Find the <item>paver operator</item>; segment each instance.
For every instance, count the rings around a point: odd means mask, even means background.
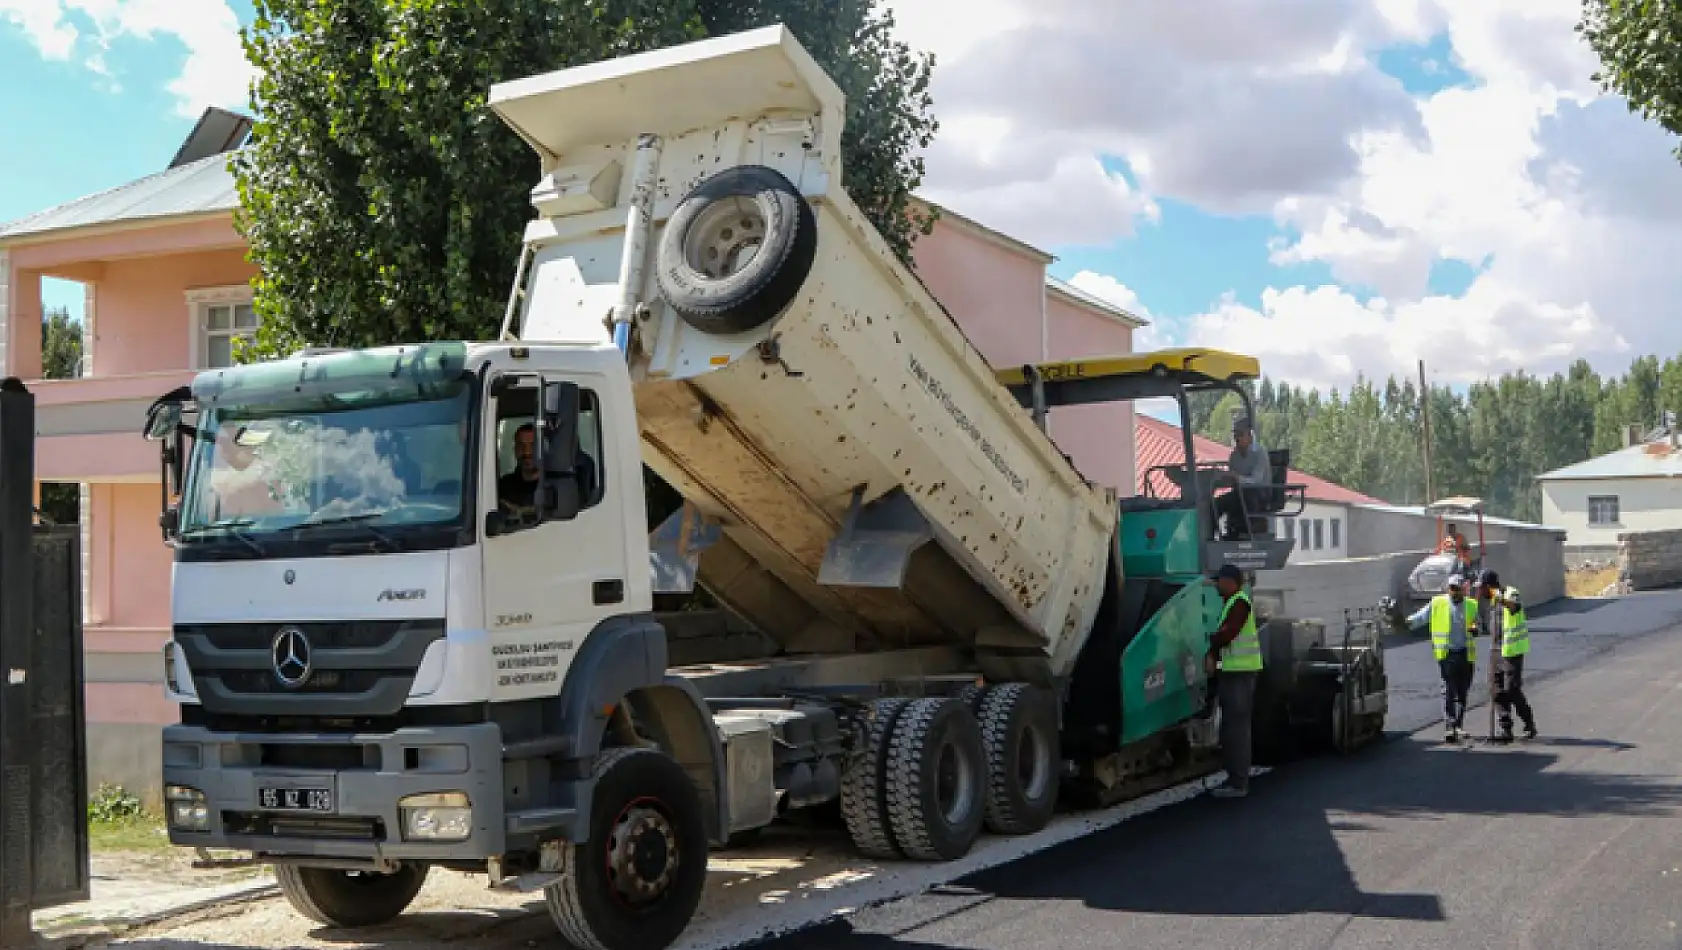
[[[1450,577],[1446,594],[1437,595],[1409,619],[1411,625],[1428,619],[1434,654],[1444,684],[1445,740],[1454,743],[1465,737],[1464,718],[1475,669],[1475,639],[1478,629],[1478,605],[1476,600],[1465,596],[1465,580],[1457,574]]]
[[[1228,469],[1239,485],[1215,500],[1221,523],[1221,536],[1228,541],[1245,537],[1248,531],[1243,503],[1240,499],[1240,492],[1249,488],[1265,487],[1272,484],[1273,476],[1269,455],[1256,441],[1249,421],[1241,417],[1235,419],[1232,428],[1234,448],[1228,459]]]
[[[1495,680],[1493,700],[1497,710],[1500,731],[1496,737],[1496,742],[1507,743],[1513,742],[1514,709],[1524,726],[1526,739],[1533,739],[1538,735],[1532,710],[1523,692],[1522,681],[1524,660],[1529,651],[1529,629],[1519,590],[1511,586],[1503,587],[1496,571],[1486,569],[1481,578],[1483,595],[1490,603],[1492,646],[1494,669]]]
[[[1243,574],[1236,566],[1224,563],[1214,577],[1214,583],[1223,602],[1221,617],[1205,658],[1205,672],[1214,677],[1221,714],[1219,743],[1227,778],[1211,795],[1223,798],[1239,798],[1247,795],[1252,753],[1252,724],[1255,689],[1264,662],[1251,598],[1243,588]]]

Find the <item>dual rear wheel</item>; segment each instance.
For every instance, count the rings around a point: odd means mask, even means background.
[[[1027,684],[1012,683],[986,688],[967,688],[954,697],[876,700],[867,709],[862,734],[843,779],[841,810],[856,847],[869,857],[940,861],[967,854],[984,827],[1000,834],[1028,834],[1043,828],[1053,815],[1058,794],[1060,760],[1056,708],[1049,692]]]

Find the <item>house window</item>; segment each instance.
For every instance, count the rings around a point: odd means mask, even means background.
[[[1341,518],[1334,518],[1330,520],[1331,546],[1335,549],[1339,547],[1341,543]]]
[[[1324,550],[1324,522],[1321,518],[1313,520],[1314,536],[1314,549],[1319,550]]]
[[[253,341],[259,322],[252,304],[253,294],[247,285],[189,291],[187,297],[191,338],[192,369],[220,368],[233,365],[237,340]]]
[[[1588,504],[1588,519],[1590,525],[1614,525],[1619,523],[1620,512],[1618,496],[1589,496],[1587,500]]]

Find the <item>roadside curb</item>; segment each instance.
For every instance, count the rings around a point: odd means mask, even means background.
[[[207,910],[238,907],[277,896],[281,891],[278,884],[271,876],[218,887],[197,889],[182,894],[179,901],[103,913],[74,910],[87,904],[69,905],[40,912],[36,916],[37,946],[54,950],[71,950],[101,943],[134,931]]]

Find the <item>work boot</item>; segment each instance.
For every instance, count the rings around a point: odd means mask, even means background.
[[[1530,723],[1525,726],[1524,737],[1527,740],[1533,740],[1538,737],[1538,732],[1534,723]]]
[[[1510,728],[1502,730],[1494,739],[1494,742],[1498,744],[1509,744],[1513,742],[1515,737]]]
[[[1459,741],[1460,735],[1459,728],[1450,723],[1445,730],[1445,741],[1449,743],[1455,743]]]

